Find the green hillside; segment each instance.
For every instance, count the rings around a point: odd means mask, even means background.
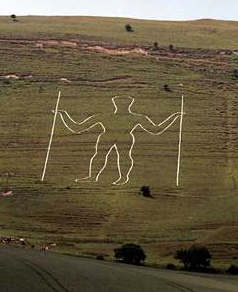
[[[105,253],[110,256],[114,247],[126,241],[140,243],[148,253],[148,261],[167,260],[178,247],[195,243],[204,243],[210,247],[216,258],[230,260],[235,254],[238,246],[237,147],[238,134],[237,125],[238,54],[237,46],[238,22],[202,20],[186,22],[162,22],[115,18],[77,17],[20,17],[18,23],[7,17],[0,17],[0,98],[1,114],[0,181],[1,191],[13,189],[13,196],[6,198],[0,197],[0,236],[23,236],[36,243],[58,242],[58,250],[83,254]],[[101,130],[98,126],[87,132],[77,135],[69,132],[58,117],[49,161],[44,182],[40,182],[53,119],[53,114],[59,89],[62,93],[59,108],[67,111],[79,123],[90,115],[114,113],[112,97],[125,95],[135,98],[132,111],[148,116],[157,124],[175,112],[180,111],[181,95],[184,94],[185,110],[181,163],[180,186],[176,187],[176,174],[179,128],[178,121],[161,136],[152,136],[138,127],[135,131],[135,145],[132,153],[134,164],[128,184],[120,186],[110,184],[118,178],[116,152],[112,150],[107,166],[96,183],[76,183],[75,179],[86,176],[97,138]],[[109,141],[117,134],[122,140],[125,124],[122,120],[108,136]],[[142,197],[139,190],[144,184],[150,186],[154,199]],[[124,27],[129,22],[135,31],[128,34]],[[165,83],[172,89],[169,93],[164,90]],[[159,48],[155,50],[153,45],[157,41]],[[173,50],[168,49],[172,43]]]

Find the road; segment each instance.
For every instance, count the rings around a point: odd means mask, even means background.
[[[233,276],[219,275],[189,274],[190,273],[164,270],[120,264],[94,260],[52,253],[43,253],[39,251],[0,245],[0,292],[7,292],[77,292],[156,292],[238,292],[238,277]]]

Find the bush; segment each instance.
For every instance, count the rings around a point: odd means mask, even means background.
[[[206,268],[210,266],[211,255],[207,248],[204,246],[194,245],[186,249],[181,249],[177,251],[176,252],[174,257],[184,264],[185,269],[194,270],[200,270]]]
[[[99,260],[104,261],[104,256],[100,254],[98,255],[97,255],[96,259]]]
[[[153,46],[153,50],[159,50],[158,42],[154,42]]]
[[[11,14],[10,17],[13,21],[18,21],[16,15],[15,14]]]
[[[171,87],[170,89],[169,85],[165,84],[164,85],[163,87],[165,92],[172,92]]]
[[[176,268],[177,267],[173,264],[172,263],[168,263],[165,267],[166,269],[171,270],[175,270]]]
[[[129,32],[133,32],[132,26],[130,24],[126,24],[125,27],[126,31]]]
[[[234,265],[230,265],[230,266],[227,270],[226,272],[230,274],[237,275],[238,275],[238,267]]]
[[[138,245],[131,243],[127,244],[122,245],[122,247],[114,249],[114,256],[116,259],[116,261],[125,263],[130,264],[139,265],[146,259],[146,255],[142,248]]]
[[[151,193],[150,188],[149,186],[142,186],[140,190],[143,196],[146,197],[152,197]]]
[[[171,43],[169,46],[169,49],[172,53],[174,51],[174,47]]]

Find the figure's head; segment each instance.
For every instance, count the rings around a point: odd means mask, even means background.
[[[112,101],[114,105],[115,109],[114,113],[117,113],[118,110],[127,112],[127,111],[131,112],[130,109],[132,105],[134,102],[134,98],[133,98],[129,96],[116,96],[112,98]]]

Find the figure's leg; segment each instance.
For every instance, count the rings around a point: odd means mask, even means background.
[[[95,148],[95,152],[91,159],[90,160],[89,171],[89,175],[86,177],[81,179],[77,179],[74,181],[79,182],[89,182],[98,181],[98,179],[100,175],[106,166],[107,164],[107,159],[109,154],[111,150],[114,146],[109,147],[108,144],[103,144],[100,142],[101,143],[97,143]]]
[[[134,162],[132,156],[132,151],[134,144],[134,138],[133,136],[133,141],[124,141],[116,144],[116,149],[118,157],[117,164],[118,162],[119,177],[113,184],[117,185],[121,185],[126,184],[129,180],[129,176],[134,164]]]

